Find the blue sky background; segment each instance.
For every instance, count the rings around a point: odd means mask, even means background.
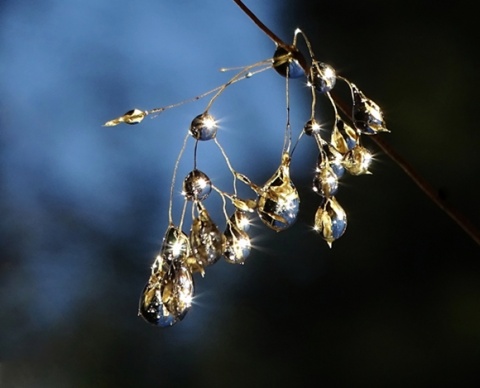
[[[174,163],[191,120],[205,109],[208,100],[188,104],[137,125],[102,128],[102,124],[132,108],[149,109],[181,101],[224,83],[230,74],[217,71],[222,67],[246,65],[272,56],[274,44],[230,1],[127,2],[123,1],[47,1],[38,3],[4,1],[0,6],[0,158],[1,162],[0,355],[0,385],[8,387],[73,386],[186,386],[307,383],[317,381],[340,383],[404,381],[435,382],[474,378],[480,355],[480,302],[478,246],[437,209],[387,157],[377,152],[372,176],[346,178],[337,196],[349,215],[347,234],[330,249],[310,228],[319,199],[309,189],[316,153],[314,144],[303,138],[292,164],[292,174],[302,196],[301,214],[293,229],[277,234],[255,223],[252,233],[255,248],[244,267],[220,262],[196,280],[198,298],[185,320],[167,331],[151,327],[136,316],[137,302],[168,223],[168,199]],[[299,1],[267,1],[247,3],[266,24],[287,40],[298,25],[308,33],[319,58],[328,62],[384,107],[392,134],[382,135],[478,227],[480,216],[478,200],[480,134],[477,127],[478,55],[468,5],[460,3],[450,9],[433,8],[426,2],[367,2],[365,9],[354,3]],[[268,179],[279,164],[285,124],[285,81],[271,70],[229,88],[210,111],[222,121],[218,137],[236,169],[260,183]],[[212,144],[199,144],[198,164],[219,186],[228,187],[230,179],[220,155]],[[309,115],[308,93],[301,81],[292,84],[292,128],[297,135]],[[192,168],[191,142],[179,171],[180,180]],[[220,224],[219,203],[213,197],[208,205]],[[180,201],[173,209],[178,220]]]

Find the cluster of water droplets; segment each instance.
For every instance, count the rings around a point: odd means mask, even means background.
[[[351,82],[337,75],[335,70],[329,65],[316,60],[309,42],[302,32],[297,30],[293,45],[278,45],[272,59],[245,67],[225,84],[190,101],[215,93],[204,112],[193,118],[187,136],[195,141],[194,164],[192,170],[183,178],[182,191],[184,199],[184,210],[181,220],[176,223],[172,221],[171,211],[173,196],[170,200],[170,219],[160,252],[154,260],[149,278],[140,298],[139,313],[147,322],[160,327],[168,327],[183,319],[191,306],[194,295],[194,273],[205,274],[206,268],[216,263],[223,257],[226,262],[233,264],[244,264],[251,251],[251,241],[248,233],[251,218],[254,213],[269,228],[278,232],[285,230],[294,223],[298,215],[300,204],[299,194],[290,176],[290,166],[293,154],[289,141],[282,151],[279,166],[269,179],[262,185],[255,184],[245,175],[235,171],[217,138],[218,123],[209,111],[214,101],[229,86],[262,71],[272,68],[287,79],[287,86],[290,78],[305,78],[312,94],[311,116],[300,131],[299,140],[304,135],[315,140],[319,152],[312,183],[312,189],[321,199],[313,220],[313,227],[330,246],[345,233],[347,225],[347,215],[337,199],[339,181],[346,172],[352,175],[368,174],[372,156],[368,149],[362,146],[362,135],[372,135],[387,131],[381,109]],[[233,193],[222,190],[214,184],[206,172],[199,170],[196,163],[196,150],[200,142],[215,141],[233,177],[234,187]],[[174,104],[167,107],[146,111],[134,109],[117,118],[107,122],[105,126],[113,126],[121,123],[138,124],[149,114],[158,113],[181,104]],[[317,120],[316,103],[317,96],[324,96],[330,101],[335,113],[334,125],[328,129]],[[213,194],[219,194],[223,202],[224,227],[220,228],[211,217],[206,205],[207,198]],[[346,83],[351,93],[351,104],[346,108],[338,103],[333,93],[335,86],[340,81]],[[304,35],[311,58],[310,64],[295,45],[298,32]],[[240,198],[237,194],[236,182],[247,185],[253,192],[251,198]],[[183,231],[186,205],[191,205],[192,216],[188,234]],[[290,137],[289,116],[287,118],[286,140]],[[287,112],[289,112],[288,86],[287,88]],[[174,172],[172,191],[175,184]],[[183,148],[177,162],[181,159]]]

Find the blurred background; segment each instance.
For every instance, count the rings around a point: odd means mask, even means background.
[[[303,138],[295,151],[291,174],[303,200],[298,221],[280,235],[255,222],[251,232],[254,249],[243,267],[221,261],[207,270],[205,279],[195,275],[197,296],[186,319],[169,329],[154,328],[137,316],[138,299],[167,228],[169,192],[174,164],[191,120],[205,109],[208,100],[187,104],[135,126],[102,127],[103,123],[133,108],[152,109],[194,97],[227,81],[229,74],[218,72],[218,68],[246,65],[271,57],[275,46],[231,1],[101,1],[85,0],[29,2],[5,0],[0,3],[0,209],[0,387],[43,387],[296,386],[317,383],[322,386],[476,386],[480,381],[480,251],[478,245],[429,200],[405,174],[367,138],[365,144],[376,154],[371,176],[345,177],[337,197],[349,216],[347,233],[330,248],[311,228],[319,199],[310,189],[317,152],[311,138]],[[318,59],[330,64],[383,107],[391,134],[380,135],[403,156],[453,205],[480,227],[478,129],[479,54],[474,4],[462,1],[440,6],[428,1],[381,1],[245,0],[258,17],[287,42],[299,26],[309,36]],[[285,81],[270,70],[228,88],[210,112],[220,119],[219,139],[234,166],[260,185],[278,168],[285,124]],[[198,151],[198,167],[209,174],[214,183],[227,190],[232,181],[214,144],[201,144]],[[309,93],[301,80],[291,83],[292,130],[297,136],[309,116]],[[212,196],[204,203],[223,229],[220,201]],[[179,181],[192,167],[191,141],[179,169]],[[173,213],[177,220],[181,209],[180,186],[176,187]]]

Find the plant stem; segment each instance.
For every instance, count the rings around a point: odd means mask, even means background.
[[[463,215],[459,211],[449,204],[439,195],[437,190],[432,187],[415,169],[390,146],[382,139],[377,136],[369,136],[384,153],[406,173],[413,181],[427,196],[431,200],[455,222],[480,246],[480,231]],[[233,0],[252,21],[271,39],[279,46],[288,51],[296,50],[295,46],[286,44],[264,24],[258,18],[241,0]],[[347,111],[345,102],[341,100],[338,96],[332,94],[332,98],[339,109],[346,113]],[[304,69],[306,75],[308,73],[308,65],[300,63]]]

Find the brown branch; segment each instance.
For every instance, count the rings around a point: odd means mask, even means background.
[[[458,210],[448,203],[439,195],[438,191],[425,180],[415,169],[390,146],[381,138],[377,136],[371,136],[370,138],[375,142],[377,146],[399,166],[427,196],[430,199],[454,221],[480,246],[480,231],[462,214]]]

